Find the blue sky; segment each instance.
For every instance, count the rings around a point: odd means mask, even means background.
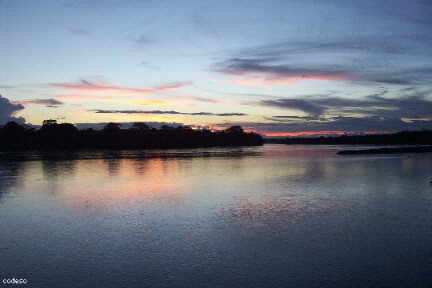
[[[46,117],[74,123],[127,122],[164,122],[216,128],[238,125],[267,135],[330,134],[349,132],[377,132],[432,128],[432,35],[432,2],[423,0],[411,1],[388,0],[368,1],[335,0],[319,1],[176,1],[84,1],[78,0],[48,1],[0,0],[0,123],[12,120],[39,125]]]

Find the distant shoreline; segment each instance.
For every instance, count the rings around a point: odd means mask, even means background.
[[[378,134],[356,135],[327,136],[313,137],[288,137],[281,139],[265,139],[265,143],[296,145],[300,144],[305,145],[432,145],[432,131],[428,130],[419,130],[417,131],[404,131],[391,134]]]
[[[336,153],[339,155],[355,155],[376,154],[392,154],[413,153],[427,153],[432,152],[432,144],[431,146],[427,146],[407,147],[396,147],[376,148],[372,149],[350,150],[342,150]]]

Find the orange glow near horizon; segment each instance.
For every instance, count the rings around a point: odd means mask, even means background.
[[[310,131],[290,132],[275,132],[259,131],[260,130],[254,132],[260,134],[267,136],[306,136],[325,135],[343,135],[348,133],[344,131]]]
[[[326,131],[310,131],[288,132],[275,132],[260,130],[246,129],[247,132],[252,132],[260,134],[266,136],[275,137],[279,136],[283,137],[287,137],[310,136],[322,136],[337,135],[341,135],[366,134],[385,134],[394,133],[394,131],[341,131],[337,130],[333,131],[332,130]]]
[[[122,98],[110,96],[97,95],[85,94],[64,94],[60,95],[56,95],[55,98],[66,100],[98,100],[103,101],[123,103],[135,105],[148,106],[169,106],[173,105],[172,101],[158,99],[126,98]]]
[[[147,106],[170,106],[174,104],[170,102],[165,100],[153,99],[132,99],[128,100],[120,99],[122,100],[117,99],[113,99],[114,102],[123,102],[129,104]]]

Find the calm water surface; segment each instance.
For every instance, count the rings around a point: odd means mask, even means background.
[[[89,159],[58,161],[47,160],[29,161],[0,161],[0,278],[26,278],[32,287],[432,287],[432,185],[432,154],[341,156],[334,155],[342,147],[332,146],[300,146],[267,145],[260,147],[169,151],[167,157],[115,159]]]

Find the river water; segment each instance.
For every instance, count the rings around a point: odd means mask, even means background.
[[[0,279],[26,279],[29,287],[432,287],[432,154],[336,156],[342,146],[295,146],[267,144],[261,147],[203,149],[142,152],[118,152],[119,159],[98,153],[68,160],[0,161]]]

